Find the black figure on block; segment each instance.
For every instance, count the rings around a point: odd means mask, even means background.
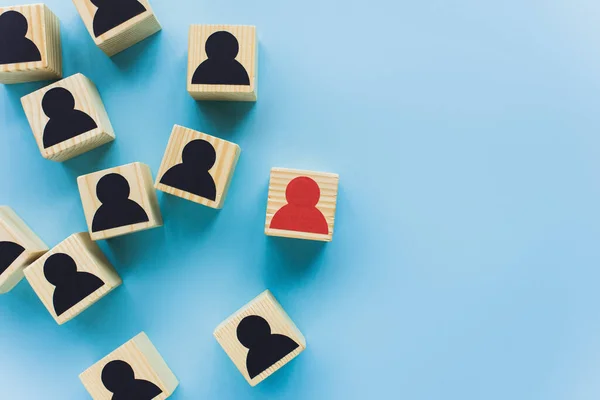
[[[215,201],[216,199],[216,188],[214,180],[208,171],[214,166],[216,159],[216,152],[213,146],[207,141],[199,139],[189,142],[184,148],[182,154],[182,163],[176,165],[169,169],[163,176],[160,182],[171,187],[184,191]]]
[[[11,264],[26,250],[23,247],[16,243],[7,241],[2,241],[0,244],[0,274],[6,271]]]
[[[256,377],[299,347],[297,343],[287,336],[278,334],[271,334],[271,329],[269,323],[263,318],[259,316],[253,315],[244,318],[237,327],[237,335],[238,339],[243,346],[249,349],[246,362],[248,373],[251,379]]]
[[[248,74],[243,65],[235,59],[239,51],[239,44],[235,36],[229,32],[225,31],[220,31],[212,34],[206,41],[205,49],[208,59],[201,63],[194,73],[192,80],[192,84],[212,84],[235,85],[250,85],[250,80]]]
[[[121,175],[115,173],[111,173],[102,177],[99,181],[96,188],[97,198],[102,204],[95,213],[92,224],[92,231],[97,232],[119,227],[126,226],[149,221],[148,216],[142,207],[134,201],[129,199],[130,191],[130,186],[126,179]]]
[[[127,362],[119,360],[114,360],[105,365],[102,371],[101,379],[106,389],[113,393],[112,400],[151,400],[163,393],[161,389],[151,382],[139,379],[135,379],[135,374],[133,369]]]
[[[103,286],[104,282],[93,274],[85,272],[78,272],[76,263],[69,255],[62,253],[57,253],[52,255],[45,261],[44,268],[44,274],[48,282],[55,286],[53,297],[53,303],[55,312],[58,317]]]
[[[8,64],[41,61],[42,58],[40,52],[35,43],[26,37],[28,30],[28,22],[24,15],[16,11],[11,10],[0,15],[0,64]]]
[[[69,90],[61,87],[57,87],[52,89],[45,93],[42,102],[42,108],[49,120],[44,128],[43,139],[44,148],[48,148],[67,140],[97,128],[97,124],[89,115],[84,112],[79,110],[75,110],[75,99]]]
[[[141,14],[147,10],[138,0],[90,0],[98,8],[95,14],[93,22],[94,35],[97,37],[120,25],[136,16]]]

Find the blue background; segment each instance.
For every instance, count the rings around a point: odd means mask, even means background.
[[[97,84],[117,134],[116,142],[60,165],[41,158],[20,104],[20,97],[48,83],[0,86],[0,203],[12,206],[51,247],[86,226],[75,180],[79,175],[135,161],[147,162],[156,174],[173,124],[177,123],[239,143],[242,153],[224,209],[218,212],[159,192],[165,227],[100,243],[125,284],[65,326],[58,327],[26,282],[0,298],[1,397],[13,399],[88,399],[77,375],[142,330],[147,333],[182,383],[172,399],[463,399],[597,400],[600,395],[600,132],[600,5],[594,0],[327,1],[156,0],[152,3],[164,31],[111,59],[95,47],[71,1],[46,0],[61,20],[65,77],[81,71]],[[198,104],[186,93],[187,32],[190,23],[256,24],[259,38],[259,101],[255,104],[218,103]],[[268,287],[307,337],[308,350],[256,388],[250,388],[211,335],[223,319]],[[334,239],[329,245],[265,237],[263,233],[269,173],[273,165],[340,173],[340,189]]]

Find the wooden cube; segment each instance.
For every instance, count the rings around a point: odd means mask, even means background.
[[[306,348],[305,338],[271,293],[267,290],[261,294],[218,326],[214,332],[214,336],[230,358],[251,386],[255,386],[296,357]]]
[[[161,26],[154,13],[148,0],[113,1],[83,0],[72,0],[76,7],[87,29],[97,46],[108,56],[112,56],[136,44],[161,30]],[[106,3],[104,10],[101,3]]]
[[[170,397],[177,387],[179,382],[150,340],[146,334],[142,332],[79,375],[81,381],[91,396],[95,400],[128,399],[146,399],[161,400]]]
[[[47,159],[62,162],[82,154],[114,140],[115,136],[112,126],[99,93],[93,82],[83,75],[79,73],[34,92],[21,98],[22,104],[42,156]]]
[[[6,206],[0,206],[0,293],[5,293],[11,290],[15,285],[19,283],[24,276],[24,269],[41,256],[48,251],[48,247],[26,224],[12,209]]]
[[[328,242],[332,240],[335,218],[339,176],[335,174],[279,168],[273,168],[271,172],[269,188],[265,229],[265,235]]]
[[[256,31],[255,26],[213,25],[191,25],[189,33],[188,64],[187,90],[194,99],[199,100],[244,101],[257,101],[257,93],[258,49]]]
[[[92,240],[106,239],[162,226],[163,222],[154,187],[152,175],[150,168],[142,163],[137,162],[78,177],[77,181],[82,201],[84,212]]]
[[[25,276],[36,293],[55,320],[60,325],[72,319],[88,308],[121,284],[121,279],[96,243],[92,241],[88,233],[84,232],[72,235],[45,254],[25,270]]]
[[[157,177],[155,187],[159,190],[209,207],[218,209],[222,208],[241,150],[238,145],[176,124],[172,131]]]
[[[62,54],[60,32],[60,21],[52,11],[44,4],[35,4],[19,6],[0,7],[0,31],[3,37],[0,43],[0,83],[9,84],[55,79],[60,79],[62,75]]]

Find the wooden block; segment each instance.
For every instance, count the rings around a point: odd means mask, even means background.
[[[137,162],[78,177],[78,185],[85,215],[92,240],[106,239],[161,226],[163,223],[153,183],[152,173],[149,167],[142,163]]]
[[[172,131],[157,177],[155,187],[159,190],[212,208],[221,209],[223,204],[241,151],[238,145],[176,124]],[[185,162],[182,160],[185,153]]]
[[[271,171],[265,228],[265,235],[320,241],[331,241],[333,235],[337,197],[339,176],[335,174],[279,168],[273,168]]]
[[[147,0],[114,1],[86,0],[72,0],[76,7],[87,29],[97,46],[108,56],[112,56],[134,45],[161,30],[161,26]]]
[[[62,75],[62,54],[60,34],[60,21],[52,11],[44,4],[35,4],[19,6],[0,7],[0,30],[2,37],[0,44],[0,83],[9,84],[55,79],[60,79]]]
[[[50,160],[62,162],[94,149],[115,139],[114,132],[100,95],[94,83],[82,74],[78,73],[34,92],[21,98],[22,105],[41,153],[43,157]]]
[[[257,43],[256,28],[252,26],[218,25],[191,25],[189,33],[188,64],[187,90],[195,100],[248,101],[257,101],[258,47]]]
[[[19,283],[24,276],[24,269],[48,251],[48,247],[26,224],[12,209],[6,206],[0,206],[0,293],[6,293]]]
[[[145,333],[142,332],[79,375],[81,381],[94,400],[129,399],[146,399],[161,400],[170,397],[177,387],[179,383],[175,376]]]
[[[306,347],[305,338],[271,293],[267,290],[261,294],[218,326],[214,332],[214,336],[230,358],[251,386],[255,386],[278,370],[302,352]]]
[[[96,243],[92,241],[88,233],[84,232],[72,235],[45,254],[25,270],[25,276],[36,293],[55,320],[60,325],[72,319],[88,308],[121,284],[121,279]]]

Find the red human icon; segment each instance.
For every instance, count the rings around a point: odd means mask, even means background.
[[[306,176],[302,176],[293,179],[288,184],[286,190],[286,199],[288,204],[285,205],[276,212],[270,224],[270,228],[275,229],[305,232],[319,234],[329,234],[329,229],[327,221],[321,211],[315,208],[320,199],[320,189],[317,183],[312,179]]]

